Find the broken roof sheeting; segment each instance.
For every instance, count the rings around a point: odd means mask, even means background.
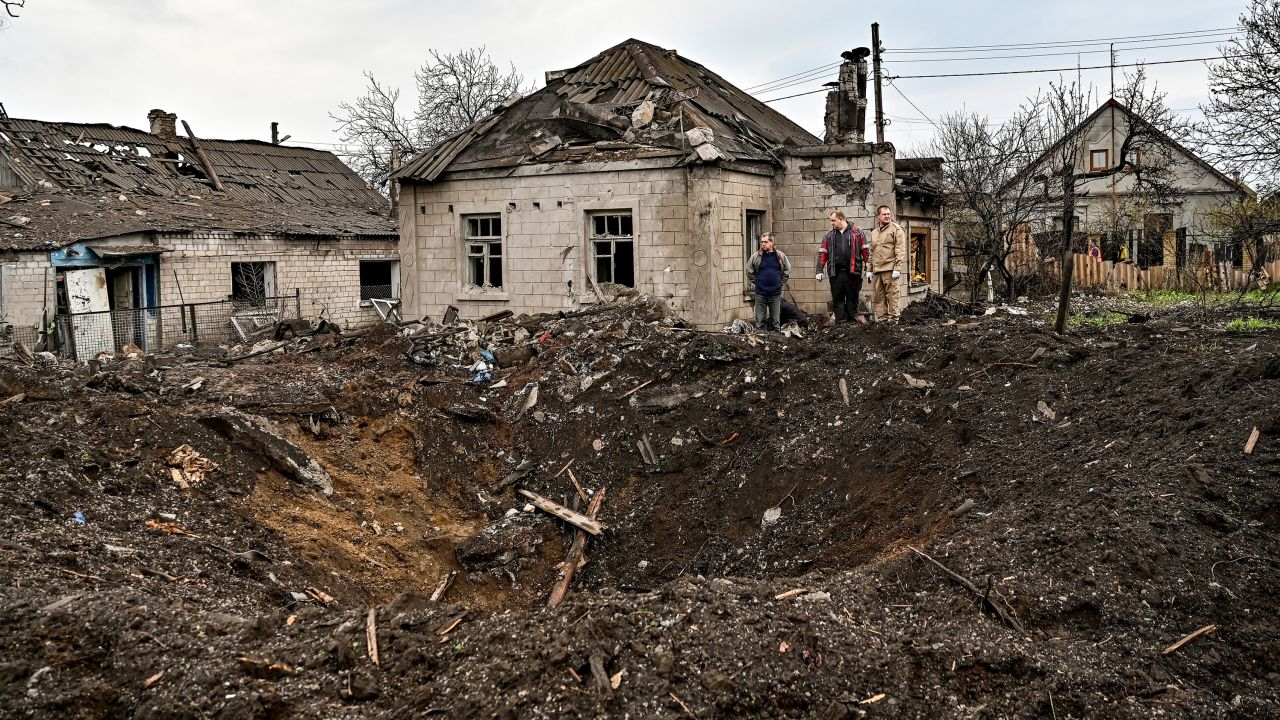
[[[34,186],[42,180],[65,192],[42,196],[49,204],[12,203],[5,208],[32,219],[29,224],[13,232],[0,232],[0,249],[37,249],[131,232],[209,229],[266,234],[395,236],[398,231],[386,212],[386,200],[328,151],[276,145],[259,141],[199,140],[226,191],[214,192],[189,138],[166,139],[137,129],[100,124],[46,122],[0,116],[0,151],[10,158],[9,166],[24,183]]]
[[[632,38],[569,70],[548,73],[545,87],[413,159],[402,168],[397,177],[433,182],[445,171],[500,168],[526,164],[674,156],[696,161],[680,131],[702,126],[712,130],[712,141],[722,158],[777,163],[775,151],[782,146],[821,144],[818,138],[701,65],[662,48]],[[627,131],[631,111],[645,100],[653,101],[666,119]],[[530,146],[552,137],[561,141],[557,150],[534,152]],[[575,114],[578,104],[590,112]]]

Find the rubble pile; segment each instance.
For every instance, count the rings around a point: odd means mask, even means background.
[[[493,716],[716,717],[1267,717],[1280,699],[1276,596],[1280,589],[1280,419],[1272,402],[1280,385],[1280,350],[1274,333],[1232,333],[1151,321],[1081,327],[1064,338],[1046,328],[1047,307],[965,314],[951,302],[928,303],[897,326],[839,326],[793,336],[694,331],[647,297],[625,296],[574,312],[386,324],[375,329],[224,351],[115,359],[90,365],[0,360],[0,431],[7,440],[0,496],[0,704],[16,716],[246,717]]]

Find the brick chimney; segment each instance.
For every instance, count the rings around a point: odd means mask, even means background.
[[[866,48],[860,47],[841,53],[843,60],[839,72],[839,81],[837,87],[828,93],[825,117],[825,143],[832,144],[865,142],[868,68],[866,58],[871,52]]]
[[[153,109],[148,113],[147,117],[150,122],[150,132],[164,140],[168,141],[177,140],[176,127],[177,115],[173,113],[167,113],[160,109]]]

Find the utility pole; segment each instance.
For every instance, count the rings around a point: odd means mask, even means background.
[[[885,123],[884,119],[882,98],[881,47],[879,35],[879,24],[874,22],[871,26],[872,39],[873,70],[876,94],[875,109],[876,143],[884,143],[884,131]]]
[[[1110,46],[1109,58],[1110,68],[1110,97],[1114,99],[1115,89],[1114,79],[1115,59],[1114,42]]]
[[[399,203],[399,195],[400,185],[398,179],[391,179],[389,186],[390,216],[393,220],[397,218],[397,211]],[[400,148],[397,146],[393,146],[391,151],[390,168],[390,175],[394,175],[396,171],[400,168],[401,160]]]

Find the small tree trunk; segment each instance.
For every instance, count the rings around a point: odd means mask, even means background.
[[[1064,174],[1063,179],[1064,200],[1063,223],[1063,240],[1061,276],[1058,310],[1055,326],[1055,331],[1059,334],[1065,334],[1068,316],[1074,260],[1071,244],[1074,221],[1074,178],[1069,174]]]

